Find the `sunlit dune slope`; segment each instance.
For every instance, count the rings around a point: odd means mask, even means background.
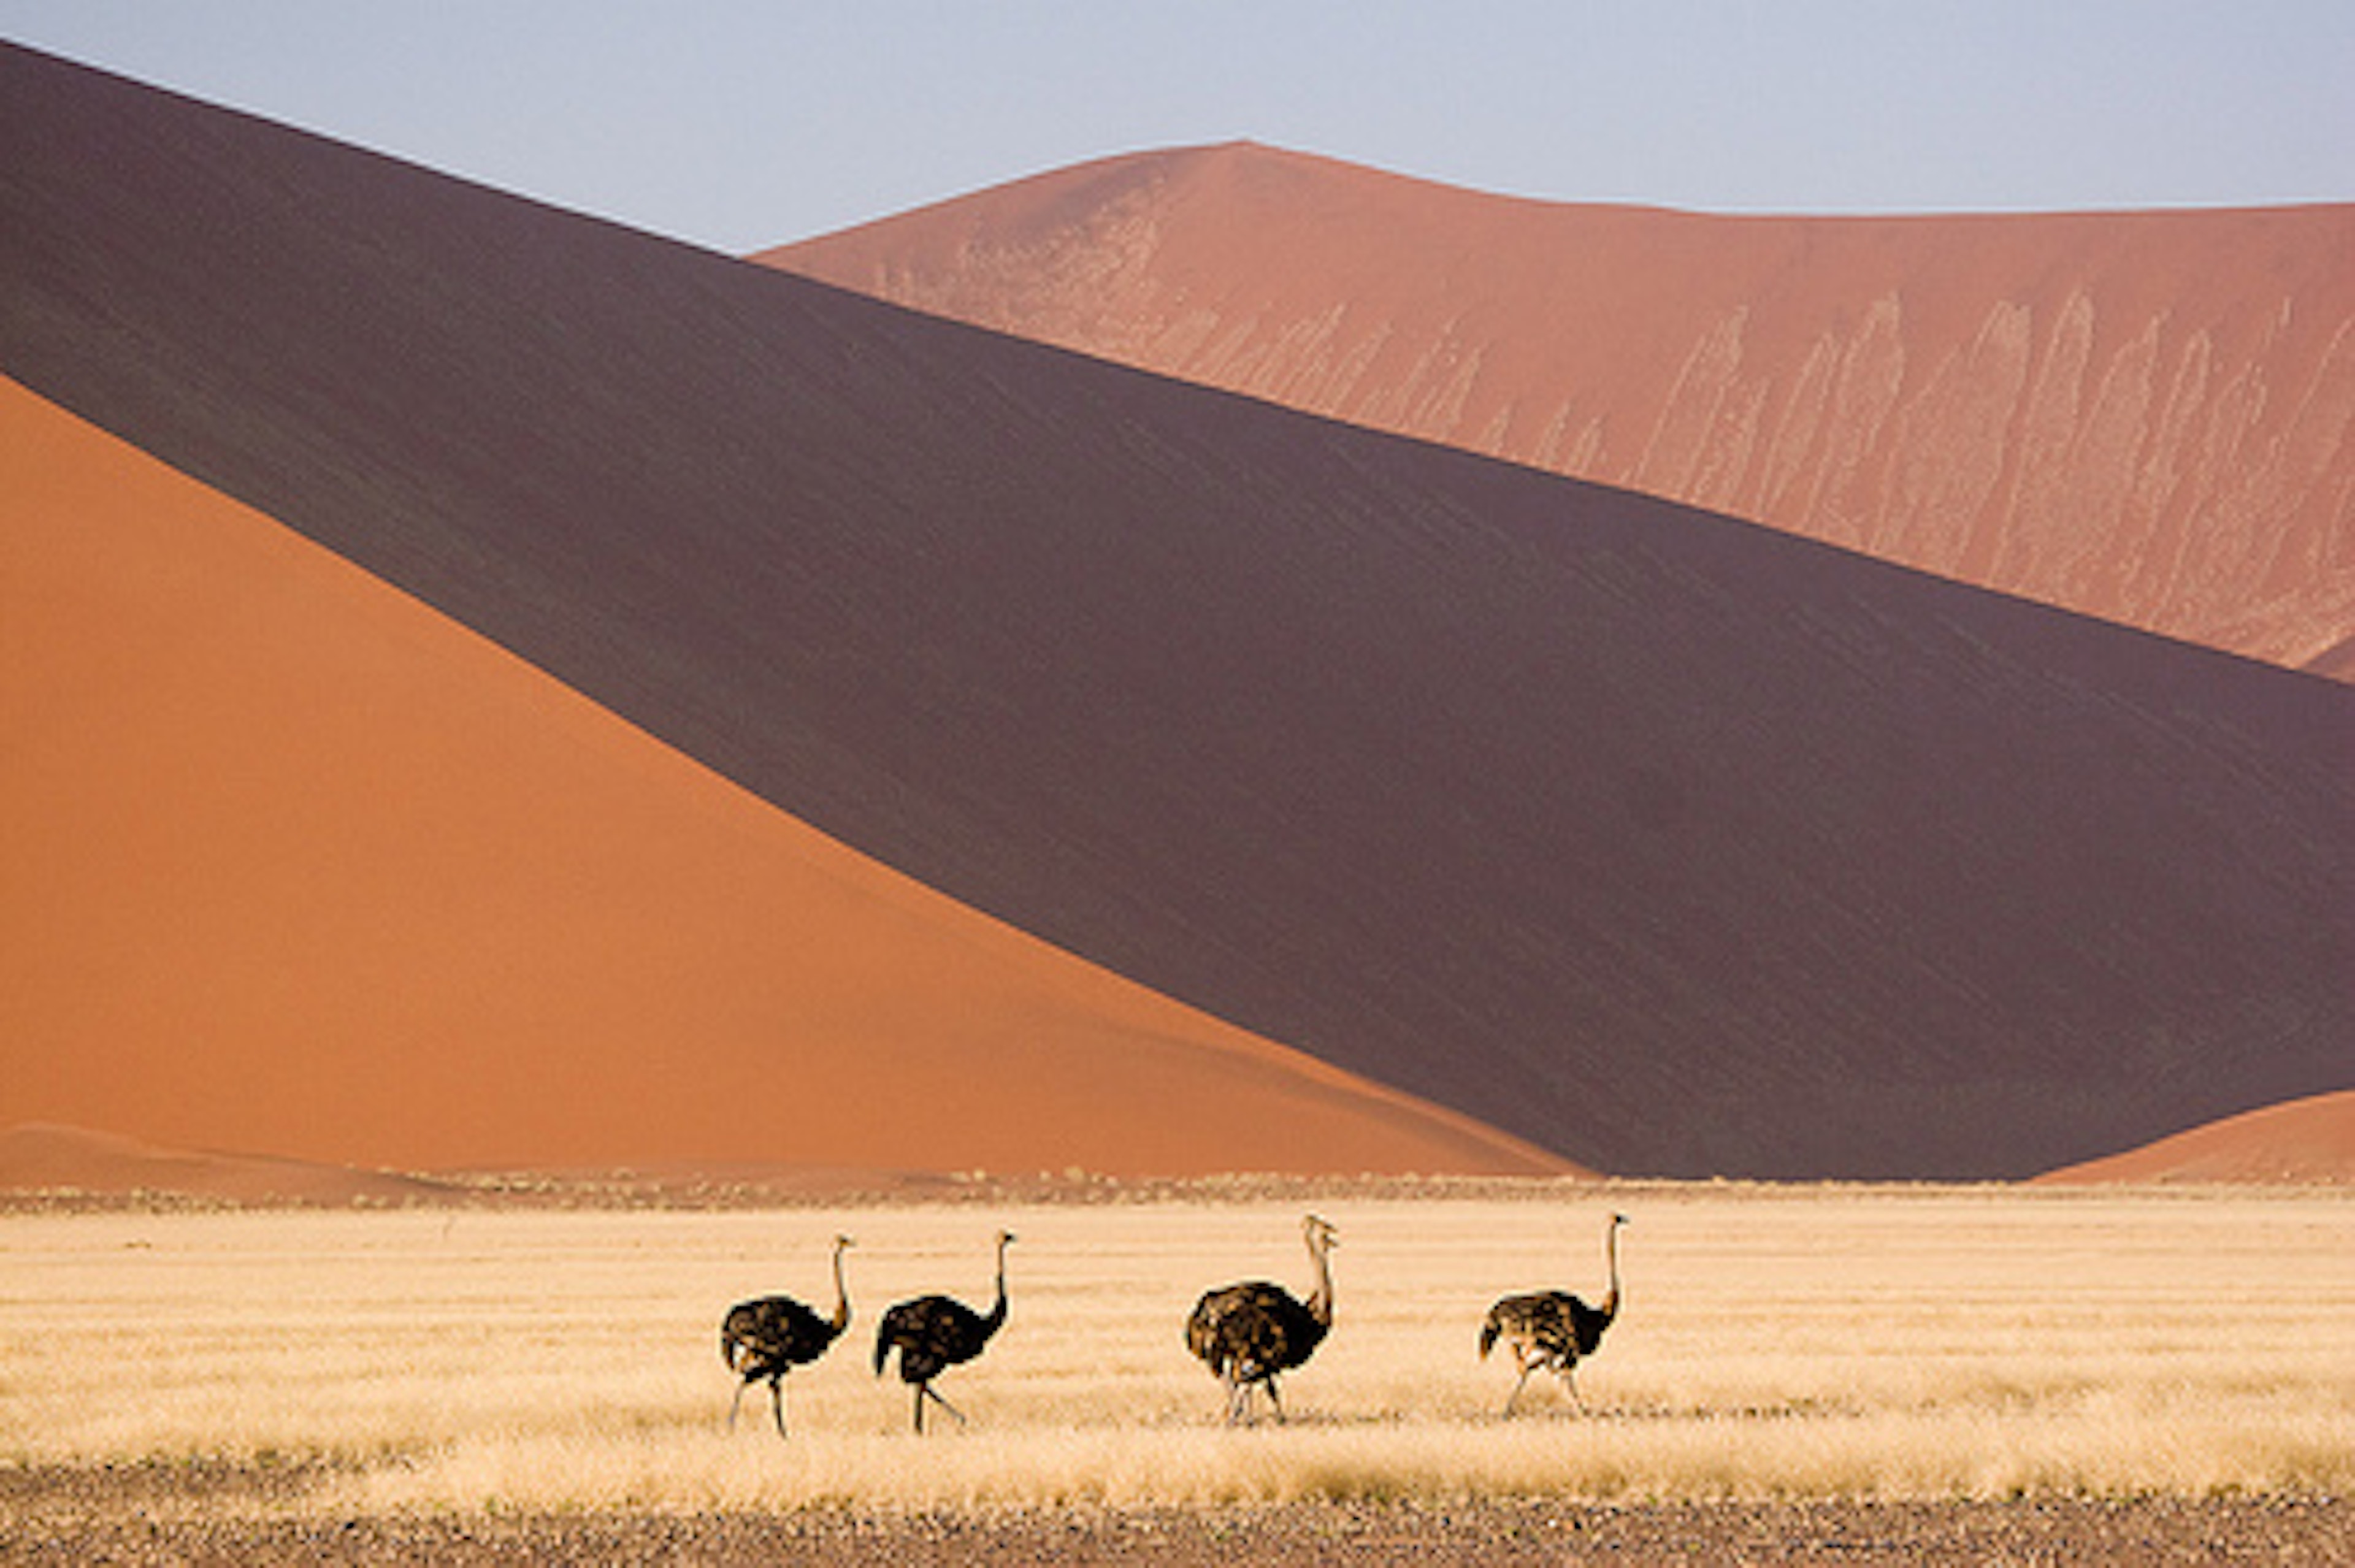
[[[2248,210],[1855,219],[1720,217],[1499,198],[1245,144],[1128,156],[1058,172],[763,254],[762,261],[943,314],[1325,413],[1708,507],[1981,584],[2287,665],[2308,664],[2355,632],[2355,205]]]
[[[1114,367],[636,235],[11,50],[0,70],[0,361],[28,385],[386,579],[783,810],[926,885],[1203,1011],[1614,1173],[2021,1177],[2270,1102],[2348,1087],[2355,1015],[2355,691],[1966,587],[1766,529]],[[730,1073],[664,1103],[760,1093]],[[915,1113],[877,1087],[875,1125]],[[1023,1069],[975,1052],[974,1083]]]
[[[2161,1182],[2355,1184],[2355,1093],[2338,1093],[2266,1107],[2189,1130],[2135,1149],[2064,1168],[2037,1179],[2050,1184]]]
[[[1560,1164],[1466,1121],[1244,1035],[1045,947],[851,854],[319,547],[1,380],[0,707],[12,749],[1,775],[0,1122],[62,1121],[169,1143],[405,1168],[743,1160],[945,1170],[1546,1170]],[[284,1167],[146,1159],[107,1181],[313,1197],[346,1175],[294,1183]],[[78,1146],[87,1173],[123,1166],[113,1146]]]
[[[237,1203],[347,1205],[419,1202],[452,1196],[450,1186],[415,1176],[323,1163],[162,1147],[135,1138],[56,1125],[29,1123],[0,1130],[0,1191],[70,1192],[80,1194],[167,1194]]]

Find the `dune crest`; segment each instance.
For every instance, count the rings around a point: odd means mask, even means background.
[[[106,1127],[183,1147],[265,1148],[314,1161],[418,1169],[672,1160],[1190,1175],[1222,1169],[1538,1172],[1570,1168],[1529,1145],[1224,1026],[1052,951],[838,847],[316,546],[0,379],[0,469],[11,520],[0,536],[0,706],[21,749],[0,776],[0,837],[12,882],[0,905],[0,1125],[33,1120]],[[224,1194],[271,1188],[293,1168],[196,1170],[94,1146],[135,1185],[190,1180]]]
[[[1089,163],[759,254],[756,260],[915,307],[1310,411],[1723,511],[1934,572],[2249,656],[2348,677],[2342,648],[2355,623],[2355,206],[2217,211],[1858,219],[1721,217],[1501,198],[1243,143]]]

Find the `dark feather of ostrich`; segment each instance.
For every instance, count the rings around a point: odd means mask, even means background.
[[[971,1360],[980,1353],[1003,1320],[1003,1308],[986,1317],[947,1296],[930,1296],[897,1304],[886,1313],[879,1327],[873,1367],[879,1375],[893,1349],[900,1350],[900,1375],[904,1382],[924,1382],[947,1367]]]
[[[841,1328],[802,1302],[790,1296],[777,1296],[745,1301],[732,1307],[725,1317],[720,1334],[720,1351],[729,1367],[748,1381],[782,1373],[792,1367],[814,1361],[832,1344]]]
[[[1280,1285],[1260,1280],[1211,1290],[1200,1299],[1188,1320],[1186,1339],[1191,1351],[1219,1373],[1242,1382],[1260,1381],[1305,1363],[1330,1328]]]

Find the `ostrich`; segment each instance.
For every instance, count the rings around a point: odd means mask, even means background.
[[[1502,1413],[1508,1417],[1530,1372],[1547,1369],[1559,1373],[1574,1403],[1585,1409],[1574,1381],[1574,1368],[1581,1358],[1595,1353],[1604,1334],[1616,1317],[1622,1300],[1618,1264],[1618,1231],[1629,1221],[1624,1214],[1614,1214],[1605,1231],[1610,1281],[1601,1306],[1593,1307],[1567,1292],[1550,1291],[1506,1296],[1492,1306],[1480,1332],[1479,1349],[1484,1360],[1498,1339],[1503,1337],[1518,1363],[1519,1375]]]
[[[900,1380],[914,1388],[914,1430],[922,1433],[925,1400],[931,1399],[964,1424],[966,1418],[931,1387],[932,1381],[948,1367],[975,1359],[1007,1318],[1006,1249],[1017,1237],[1002,1230],[996,1235],[996,1295],[993,1308],[985,1316],[945,1296],[931,1295],[898,1303],[886,1313],[879,1325],[873,1360],[875,1374],[879,1377],[893,1349],[899,1349]]]
[[[720,1349],[725,1362],[741,1379],[730,1411],[729,1426],[734,1428],[745,1387],[765,1379],[771,1390],[773,1419],[780,1437],[786,1435],[781,1381],[793,1367],[815,1361],[845,1330],[851,1317],[843,1273],[843,1252],[854,1244],[852,1238],[838,1234],[834,1238],[832,1262],[837,1303],[830,1318],[822,1318],[810,1307],[788,1296],[773,1296],[740,1302],[726,1314],[720,1332]]]
[[[1312,1213],[1303,1220],[1303,1232],[1316,1286],[1305,1305],[1273,1282],[1242,1282],[1205,1293],[1187,1322],[1187,1345],[1217,1376],[1227,1392],[1230,1425],[1248,1419],[1252,1385],[1263,1385],[1279,1421],[1285,1419],[1277,1386],[1277,1375],[1305,1363],[1331,1328],[1334,1296],[1327,1253],[1337,1243],[1337,1232],[1330,1223]]]

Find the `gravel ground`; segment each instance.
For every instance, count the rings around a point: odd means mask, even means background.
[[[254,1517],[294,1505],[323,1477],[314,1471],[197,1466],[123,1470],[0,1468],[0,1563],[55,1564],[336,1563],[533,1564],[639,1563],[1148,1564],[1175,1568],[1249,1563],[1427,1565],[1435,1559],[1497,1563],[1852,1563],[1963,1564],[2225,1563],[2355,1564],[2355,1501],[2335,1499],[2034,1499],[1999,1501],[1593,1504],[1512,1501],[1448,1506],[1339,1502],[1187,1509],[1030,1509],[922,1514],[666,1515]]]

